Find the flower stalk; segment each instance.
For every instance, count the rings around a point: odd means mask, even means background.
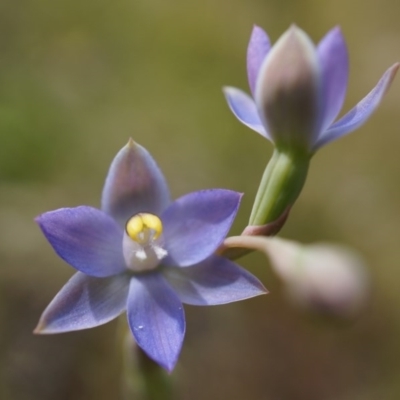
[[[249,226],[261,226],[275,221],[283,214],[288,207],[291,207],[299,195],[304,185],[308,170],[310,156],[299,152],[288,151],[275,149],[272,157],[265,170],[258,190],[249,221]]]
[[[130,331],[125,318],[119,318],[120,328],[117,344],[121,349],[122,368],[121,381],[121,398],[124,400],[174,400],[174,395],[173,380],[172,376],[146,355],[137,345]]]

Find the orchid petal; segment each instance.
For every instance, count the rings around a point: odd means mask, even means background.
[[[363,99],[349,112],[327,130],[317,141],[313,149],[314,151],[326,144],[343,136],[353,131],[362,125],[368,119],[378,106],[389,88],[395,76],[400,64],[396,63],[386,71],[377,84],[364,99]]]
[[[129,326],[137,343],[148,356],[170,372],[175,365],[182,346],[185,330],[185,319],[182,304],[177,296],[161,274],[155,273],[137,275],[131,279],[127,309]]]
[[[241,198],[241,194],[233,191],[220,189],[213,189],[194,192],[184,196],[175,201],[164,213],[162,217],[164,228],[165,248],[169,254],[162,262],[163,264],[184,267],[196,264],[204,260],[213,253],[219,246],[227,235],[237,213]]]
[[[293,25],[284,33],[272,48],[261,67],[257,81],[256,92],[254,97],[259,116],[276,146],[292,148],[299,146],[307,151],[318,132],[318,123],[320,115],[320,67],[315,46],[309,37],[304,31]]]
[[[271,47],[270,41],[268,36],[264,30],[258,26],[254,26],[252,32],[248,46],[247,51],[247,68],[248,80],[251,91],[254,97],[255,91],[255,87],[259,71],[261,66]]]
[[[338,27],[333,29],[322,39],[317,48],[317,53],[320,63],[322,78],[322,101],[323,103],[320,122],[321,126],[320,131],[325,131],[335,119],[342,107],[345,98],[348,80],[349,67],[348,54],[346,44],[340,28]]]
[[[260,119],[255,103],[251,97],[244,92],[239,89],[232,87],[224,87],[223,90],[230,109],[239,121],[253,130],[257,132],[266,138],[270,140],[270,138],[263,125]]]
[[[125,310],[129,285],[129,276],[124,274],[119,275],[107,278],[97,278],[88,276],[79,272],[72,277],[56,296],[43,313],[36,329],[34,333],[49,334],[80,330],[95,327],[106,323],[112,320],[118,316]]]
[[[259,280],[250,273],[229,260],[222,257],[212,256],[204,261],[194,266],[185,268],[173,267],[166,267],[163,272],[166,277],[177,293],[183,303],[194,305],[212,305],[223,304],[241,300],[267,293],[267,291]]]
[[[125,264],[122,254],[122,247],[123,231],[112,218],[103,212],[94,208],[86,206],[82,206],[74,208],[64,208],[42,214],[36,220],[50,244],[58,255],[64,260],[78,270],[90,276],[105,277],[120,273],[126,269]]]
[[[112,162],[105,183],[102,195],[102,210],[113,217],[123,226],[130,217],[140,212],[147,212],[155,214],[159,214],[166,208],[169,203],[169,192],[165,178],[154,160],[148,151],[144,148],[130,139],[127,145],[121,149]]]

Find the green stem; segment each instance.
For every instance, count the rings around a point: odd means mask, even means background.
[[[308,154],[298,153],[276,149],[264,172],[255,200],[249,223],[250,226],[258,226],[270,223],[278,219],[285,211],[288,207],[292,206],[299,195],[304,185],[307,175],[310,158]]]
[[[118,336],[118,343],[122,348],[122,400],[174,400],[173,380],[172,375],[169,374],[156,363],[149,358],[136,344],[125,320],[120,320],[120,333]]]

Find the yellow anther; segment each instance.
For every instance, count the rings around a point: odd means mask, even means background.
[[[144,228],[143,222],[142,219],[141,214],[138,214],[134,216],[127,222],[126,227],[126,231],[129,237],[136,241],[140,241],[139,240],[138,234],[142,233]]]
[[[143,244],[151,240],[155,240],[161,235],[162,231],[162,223],[160,219],[156,216],[152,214],[145,213],[141,213],[134,216],[127,222],[126,227],[126,231],[130,238],[139,243]]]
[[[155,215],[147,213],[145,214],[140,214],[142,218],[143,223],[146,228],[153,230],[154,234],[153,238],[156,239],[161,235],[163,228],[160,218]]]

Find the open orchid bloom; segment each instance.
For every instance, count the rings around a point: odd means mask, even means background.
[[[215,250],[220,246],[232,225],[239,206],[241,194],[228,190],[216,189],[199,191],[185,195],[174,202],[170,202],[168,188],[163,175],[151,156],[144,148],[130,140],[113,160],[104,186],[101,210],[87,206],[60,209],[42,214],[36,219],[45,236],[57,254],[78,271],[59,292],[43,313],[35,332],[49,334],[92,328],[110,321],[126,311],[131,331],[138,345],[155,361],[169,371],[175,366],[185,334],[185,318],[182,303],[194,305],[216,305],[240,300],[266,293],[266,289],[255,277],[228,259],[214,255]]]
[[[249,84],[253,98],[235,87],[225,87],[224,91],[229,107],[237,118],[243,123],[283,149],[296,149],[311,155],[322,146],[355,130],[367,120],[378,106],[388,89],[399,67],[399,63],[395,64],[386,71],[377,84],[352,110],[335,122],[344,102],[348,81],[349,66],[347,49],[340,28],[334,28],[315,46],[305,32],[294,25],[284,33],[272,48],[267,34],[260,27],[254,26],[247,52],[247,70]]]

